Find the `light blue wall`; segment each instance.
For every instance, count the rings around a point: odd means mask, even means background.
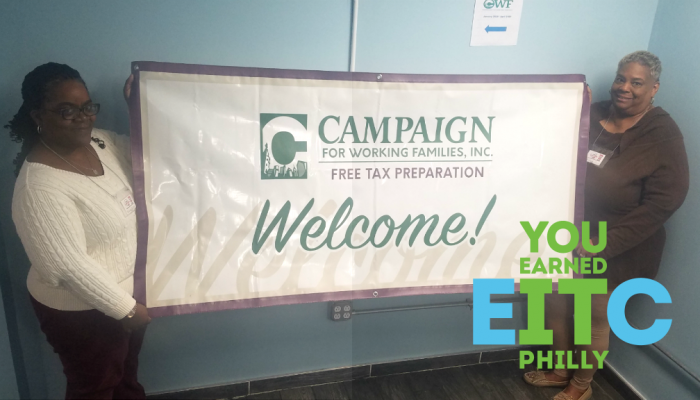
[[[672,317],[673,323],[669,334],[659,343],[700,377],[700,345],[698,341],[700,292],[697,288],[700,277],[698,262],[700,254],[698,227],[700,223],[700,167],[700,92],[692,82],[694,77],[700,74],[700,27],[697,22],[700,12],[700,2],[693,0],[660,0],[649,46],[649,50],[659,56],[663,65],[660,88],[655,102],[671,114],[683,132],[690,165],[691,177],[690,190],[684,205],[667,224],[668,238],[662,266],[657,280],[667,288],[673,299],[672,307],[653,306],[649,301],[635,301],[629,308],[630,319],[643,328],[652,324],[651,317],[665,318]],[[698,399],[700,386],[651,348],[641,348],[627,345],[616,341],[611,349],[611,363],[649,399]]]
[[[23,75],[37,65],[51,60],[67,63],[82,72],[93,96],[104,105],[97,125],[125,132],[128,126],[120,88],[133,60],[146,60],[206,64],[327,70],[347,70],[350,38],[350,0],[163,1],[68,1],[55,2],[39,1],[2,1],[0,17],[0,121],[7,121],[20,105],[19,91]],[[149,392],[197,387],[303,371],[476,350],[471,338],[471,314],[461,307],[360,316],[347,323],[332,323],[326,319],[326,304],[306,304],[163,318],[151,324],[141,358],[141,379]],[[518,47],[469,48],[473,0],[450,1],[361,0],[358,26],[357,71],[490,74],[503,73],[586,73],[597,98],[603,98],[619,58],[630,51],[647,48],[658,0],[610,0],[567,1],[529,0],[525,3]],[[57,360],[40,333],[29,306],[24,281],[28,265],[10,220],[11,190],[0,191],[0,216],[4,224],[4,235],[17,308],[29,384],[34,398],[61,397],[64,383]],[[466,296],[453,295],[355,301],[356,308],[463,301]],[[0,187],[12,188],[13,180],[11,161],[17,149],[4,135],[0,137]]]
[[[0,282],[0,399],[9,399],[18,398],[19,394],[13,359],[11,351],[11,343],[9,337],[9,333],[5,308],[4,296],[9,295],[10,290],[3,287],[4,282]],[[0,267],[5,268],[5,251],[2,237],[0,237]],[[4,276],[3,271],[0,271],[0,280]]]
[[[601,99],[605,97],[617,63],[623,55],[635,50],[647,48],[658,0],[597,0],[573,1],[527,0],[524,4],[517,46],[493,47],[469,47],[474,0],[430,0],[360,0],[357,58],[357,71],[462,74],[553,74],[584,73],[593,89],[594,98]]]
[[[19,397],[19,393],[17,388],[17,384],[13,361],[11,354],[7,326],[5,322],[5,314],[4,309],[0,308],[0,391],[0,399],[11,399]],[[3,307],[2,299],[0,297],[0,307]]]

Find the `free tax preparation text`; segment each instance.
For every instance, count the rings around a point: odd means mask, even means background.
[[[470,166],[466,167],[456,166],[446,166],[442,167],[415,167],[373,168],[335,168],[331,169],[331,180],[385,179],[438,179],[471,178],[483,178],[485,173],[484,167]]]

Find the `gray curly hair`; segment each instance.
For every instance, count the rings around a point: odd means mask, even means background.
[[[649,68],[651,76],[658,82],[661,74],[662,68],[661,62],[657,56],[650,52],[646,51],[637,51],[627,55],[622,58],[618,64],[618,69],[620,69],[625,65],[632,62],[635,62],[641,65]]]

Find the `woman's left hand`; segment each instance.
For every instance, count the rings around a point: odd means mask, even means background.
[[[131,332],[142,328],[147,325],[151,322],[151,318],[148,314],[148,309],[143,305],[138,302],[135,306],[135,314],[131,317],[125,317],[122,319],[120,321],[123,327],[127,332]]]
[[[131,87],[134,79],[134,75],[132,73],[127,79],[124,86],[123,90],[124,98],[128,105],[131,93]]]
[[[575,252],[578,254],[582,257],[591,258],[595,257],[598,253],[592,253],[584,249],[582,243],[581,243],[576,247]],[[590,240],[590,244],[594,246],[593,240]]]

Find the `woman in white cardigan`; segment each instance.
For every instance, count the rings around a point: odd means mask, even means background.
[[[133,277],[136,249],[136,220],[131,185],[132,180],[128,140],[113,133],[92,128],[100,105],[93,102],[79,73],[67,65],[47,63],[27,74],[22,85],[23,105],[7,126],[13,139],[22,143],[22,148],[15,161],[18,171],[12,206],[13,220],[31,264],[27,282],[32,302],[42,330],[61,360],[67,380],[66,398],[145,398],[144,388],[137,381],[138,355],[149,318],[147,308],[133,299]],[[128,98],[131,79],[124,89]]]

